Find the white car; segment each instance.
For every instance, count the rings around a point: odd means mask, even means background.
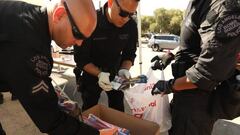
[[[164,49],[174,49],[178,46],[179,46],[180,41],[180,37],[176,35],[170,34],[166,35],[152,35],[152,36],[149,41],[148,46],[148,47],[152,48],[153,51],[162,51]]]

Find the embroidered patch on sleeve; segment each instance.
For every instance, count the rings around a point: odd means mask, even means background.
[[[236,14],[231,14],[233,15],[229,15],[221,19],[218,23],[215,30],[216,34],[216,37],[220,39],[230,39],[236,37],[240,34],[240,15]]]
[[[45,77],[50,75],[51,73],[51,66],[49,60],[46,56],[40,55],[37,55],[33,56],[30,60],[30,65],[33,70],[33,72],[39,76],[40,77]]]

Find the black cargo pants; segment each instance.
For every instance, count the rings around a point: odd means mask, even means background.
[[[1,122],[0,125],[0,135],[6,135],[6,134],[3,129],[1,125]]]
[[[101,93],[103,90],[99,87],[98,82],[98,78],[87,74],[84,74],[82,80],[82,82],[81,87],[78,87],[78,91],[81,92],[82,96],[83,104],[82,109],[83,111],[90,108],[95,105],[98,104],[98,101],[100,97]],[[108,97],[108,103],[109,107],[110,107],[117,110],[124,112],[124,106],[123,99],[124,95],[122,91],[110,90],[112,91],[107,91],[106,93]]]
[[[175,93],[174,96],[173,100],[171,104],[172,123],[172,127],[169,132],[169,135],[211,135],[211,130],[212,132],[213,125],[216,119],[212,118],[210,114],[208,109],[208,105],[210,94],[206,92],[199,90],[186,90],[186,91]]]

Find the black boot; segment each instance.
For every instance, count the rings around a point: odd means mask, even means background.
[[[0,135],[6,135],[6,134],[1,125],[1,122],[0,124]]]
[[[12,94],[11,99],[12,101],[17,100],[17,97],[16,96]]]
[[[0,93],[0,104],[3,104],[3,95],[4,94]]]

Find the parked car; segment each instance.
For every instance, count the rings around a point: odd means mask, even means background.
[[[145,44],[148,44],[149,39],[150,39],[153,34],[154,33],[142,33],[141,36],[141,42]]]
[[[176,35],[170,34],[166,35],[152,35],[152,36],[149,41],[148,46],[148,47],[152,48],[153,51],[162,51],[164,49],[174,49],[179,45],[180,41],[180,37]]]
[[[149,39],[146,37],[141,37],[141,43],[148,44]]]

